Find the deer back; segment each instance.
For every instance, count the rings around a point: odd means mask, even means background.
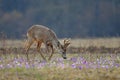
[[[40,25],[36,25],[32,26],[28,31],[27,34],[28,38],[32,38],[34,40],[38,41],[42,41],[44,44],[46,41],[50,41],[54,44],[57,45],[56,42],[58,42],[56,35],[57,34],[53,33],[55,32],[50,29],[44,26]]]

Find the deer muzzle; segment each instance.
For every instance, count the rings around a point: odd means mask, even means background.
[[[67,54],[63,52],[62,55],[63,59],[67,59],[66,55]]]

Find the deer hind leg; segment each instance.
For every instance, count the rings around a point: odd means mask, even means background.
[[[43,55],[40,50],[42,42],[37,42],[37,50],[40,54],[43,59],[46,60],[46,59]]]
[[[28,55],[28,51],[32,44],[33,44],[33,40],[27,40],[26,43],[25,47],[26,51],[25,53],[27,57],[27,60],[29,60]]]

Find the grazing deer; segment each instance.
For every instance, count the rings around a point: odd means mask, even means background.
[[[48,57],[49,61],[53,55],[54,51],[53,47],[54,49],[54,47],[59,50],[59,53],[61,53],[63,58],[66,59],[67,58],[66,55],[66,49],[70,43],[70,41],[66,39],[65,41],[64,39],[64,45],[63,45],[59,42],[55,33],[50,29],[42,25],[32,25],[34,26],[30,27],[27,33],[27,38],[28,38],[26,42],[26,48],[25,46],[27,58],[28,60],[28,53],[27,53],[31,45],[35,42],[37,43],[37,51],[39,51],[41,47],[41,44],[44,43],[47,50],[48,52],[50,47],[52,51],[52,52],[49,58]],[[45,61],[46,59],[40,51],[41,56]]]

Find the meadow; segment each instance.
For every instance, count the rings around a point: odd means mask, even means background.
[[[23,44],[25,40],[1,40],[0,45],[0,80],[120,80],[120,75],[119,77],[120,71],[120,38],[93,38],[91,39],[73,39],[71,40],[71,44],[68,49],[67,54],[67,59],[64,60],[61,56],[61,54],[58,54],[56,51],[55,53],[50,61],[44,61],[41,57],[39,53],[34,49],[36,45],[35,43],[31,48],[29,52],[29,56],[30,60],[28,61],[24,52]],[[45,56],[48,57],[49,54],[44,53],[44,47],[43,45],[42,49]],[[60,40],[61,42],[63,41],[61,40]]]

